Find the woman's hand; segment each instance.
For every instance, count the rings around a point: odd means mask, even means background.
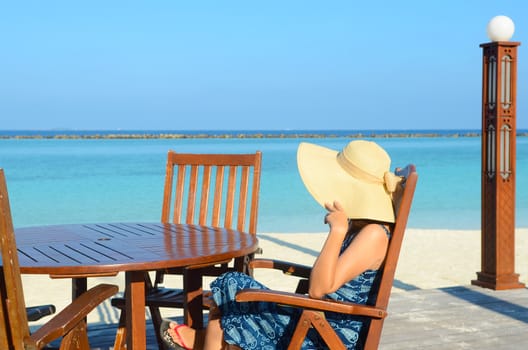
[[[338,201],[334,201],[332,204],[328,203],[325,203],[325,207],[328,212],[325,217],[325,223],[328,224],[332,233],[338,233],[343,235],[343,236],[347,233],[348,229],[348,219],[346,214],[342,206]]]
[[[310,277],[309,295],[313,298],[321,298],[326,294],[336,289],[335,284],[337,264],[342,243],[348,231],[348,218],[342,206],[337,200],[332,203],[325,203],[325,207],[328,212],[325,217],[325,222],[330,228],[329,233],[321,251],[313,266]]]

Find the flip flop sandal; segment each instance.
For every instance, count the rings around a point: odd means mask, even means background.
[[[166,320],[161,323],[160,329],[160,334],[163,341],[168,346],[172,349],[179,350],[192,350],[192,348],[187,347],[183,339],[179,333],[178,329],[182,327],[188,327],[184,324],[179,324],[173,329],[178,340],[180,341],[181,345],[176,343],[169,332],[170,326],[171,321],[166,321]]]

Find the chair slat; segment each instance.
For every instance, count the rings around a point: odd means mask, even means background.
[[[186,174],[186,167],[182,165],[177,167],[177,181],[176,186],[174,190],[174,207],[173,222],[176,223],[182,222],[182,218],[183,212],[182,214],[183,207],[185,182]],[[173,168],[170,164],[170,176],[172,182],[173,172]],[[165,203],[170,209],[171,203]],[[172,190],[166,187],[165,192]],[[162,222],[166,222],[166,221],[162,219]]]
[[[198,165],[190,165],[190,171],[187,204],[186,208],[187,212],[186,219],[186,223],[194,223],[194,218],[196,206],[198,175]]]
[[[214,194],[213,209],[211,216],[211,225],[216,227],[220,227],[221,208],[223,192],[223,186],[225,167],[223,166],[218,166],[216,170],[216,174]]]
[[[262,158],[260,157],[254,157],[253,169],[252,182],[252,187],[251,194],[252,192],[251,201],[251,205],[249,214],[250,218],[249,223],[248,232],[252,234],[256,234],[257,230],[257,225],[258,203],[258,196],[260,185],[261,170],[261,166]]]
[[[237,174],[235,166],[229,166],[229,170],[226,201],[224,227],[229,228],[233,228],[233,220],[235,200],[236,184],[236,180]]]
[[[171,210],[172,197],[173,177],[173,167],[167,161],[166,168],[166,172],[165,181],[164,185],[165,189],[163,196],[163,200],[161,220],[163,222],[169,221],[170,214]],[[174,215],[176,215],[176,208],[174,211]],[[182,201],[177,201],[180,202]]]
[[[248,195],[249,173],[249,168],[245,166],[241,170],[241,174],[239,194],[239,201],[238,212],[237,229],[243,231],[245,226],[246,215],[247,199]]]
[[[209,204],[209,196],[211,176],[211,166],[206,164],[203,169],[200,199],[200,208],[199,219],[198,223],[201,225],[207,225],[208,212]]]

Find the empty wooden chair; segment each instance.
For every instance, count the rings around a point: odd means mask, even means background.
[[[89,290],[71,303],[33,333],[30,334],[27,311],[25,305],[19,263],[4,171],[0,168],[0,234],[2,261],[2,273],[0,277],[0,294],[1,298],[0,319],[0,349],[10,350],[41,349],[47,344],[62,337],[60,349],[90,349],[88,341],[87,329],[85,319],[87,314],[108,298],[117,293],[119,287],[106,284],[101,284]]]
[[[195,224],[234,229],[256,235],[262,152],[247,154],[193,154],[168,151],[161,222]],[[155,280],[147,290],[146,304],[149,308],[157,336],[161,322],[160,307],[183,308],[185,323],[196,328],[202,328],[202,319],[192,321],[187,314],[187,306],[191,303],[202,303],[202,276],[217,276],[229,269],[246,272],[251,255],[232,262],[226,261],[221,265],[207,266],[195,266],[157,271]],[[124,298],[113,298],[112,305],[121,309],[120,326],[116,338],[115,349],[123,349],[125,337]],[[182,288],[166,287],[162,285],[165,274],[178,274],[183,276],[183,284]],[[161,349],[164,344],[158,336]]]
[[[288,349],[300,349],[307,333],[310,328],[315,328],[331,350],[346,348],[325,317],[324,312],[331,312],[362,316],[368,320],[364,326],[367,328],[363,339],[364,349],[371,350],[377,349],[380,339],[383,325],[387,312],[393,281],[405,230],[417,181],[417,174],[414,165],[410,165],[403,169],[397,169],[396,173],[405,178],[395,195],[394,200],[396,216],[396,220],[392,230],[386,257],[382,269],[382,274],[375,305],[360,305],[351,303],[325,300],[313,299],[306,295],[311,267],[266,259],[254,259],[250,264],[252,268],[269,268],[281,270],[286,274],[301,277],[296,293],[257,289],[253,290],[249,289],[242,290],[237,293],[236,300],[240,302],[262,301],[267,302],[273,302],[298,308],[303,310],[289,345]]]

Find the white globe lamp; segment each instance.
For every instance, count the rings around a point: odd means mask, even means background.
[[[494,42],[501,41],[509,41],[513,35],[515,28],[513,21],[507,16],[500,15],[492,18],[489,22],[487,26],[487,34],[490,40]]]

